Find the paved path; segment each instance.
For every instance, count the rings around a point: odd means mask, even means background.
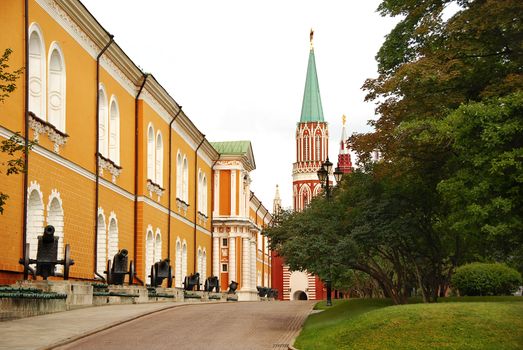
[[[304,321],[311,311],[314,302],[240,302],[236,303],[183,304],[179,303],[127,305],[96,307],[0,323],[0,349],[46,349],[68,340],[82,338],[76,341],[56,348],[64,349],[160,349],[287,349],[288,344],[296,337]],[[119,325],[117,324],[133,318],[137,319]]]
[[[115,349],[149,349],[153,350],[166,349],[217,349],[243,349],[287,349],[289,344],[297,335],[313,304],[309,302],[243,302],[241,303],[211,304],[177,308],[153,314],[80,340],[58,349],[77,349],[81,350],[98,349],[110,350]]]

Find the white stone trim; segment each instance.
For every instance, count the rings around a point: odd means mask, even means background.
[[[29,127],[33,130],[34,134],[34,141],[38,142],[40,134],[47,134],[49,139],[54,143],[54,152],[58,154],[61,146],[62,146],[66,143],[69,136],[60,134],[54,129],[50,125],[52,124],[45,124],[38,120],[29,113]]]

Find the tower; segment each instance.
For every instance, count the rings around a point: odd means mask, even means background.
[[[296,126],[295,138],[296,142],[296,160],[293,164],[292,174],[293,178],[293,207],[295,211],[301,211],[310,203],[311,199],[321,191],[321,185],[317,176],[317,172],[322,164],[328,157],[328,126],[324,119],[316,67],[313,43],[313,33],[311,29],[310,38],[310,47],[305,86],[300,119]],[[306,271],[292,271],[284,263],[282,258],[273,253],[272,264],[272,285],[280,291],[279,298],[283,300],[313,300],[322,299],[324,295],[323,284],[318,277],[311,274]],[[279,197],[278,191],[275,200]]]
[[[346,131],[346,117],[347,116],[343,115],[342,120],[342,130],[340,143],[340,147],[338,157],[338,161],[337,166],[339,170],[343,173],[350,173],[352,170],[351,156],[348,148],[347,141],[348,139]]]
[[[293,207],[295,211],[302,211],[310,202],[312,198],[319,193],[321,189],[321,185],[317,176],[317,172],[322,164],[328,156],[328,127],[324,119],[316,67],[313,43],[313,32],[311,29],[310,40],[310,48],[304,93],[300,120],[297,124],[295,138],[296,136],[296,161],[293,165]]]

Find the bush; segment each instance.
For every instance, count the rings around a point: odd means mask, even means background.
[[[451,282],[453,287],[458,289],[461,296],[508,295],[514,293],[522,282],[521,274],[517,271],[503,264],[495,263],[471,263],[459,267],[452,277]]]

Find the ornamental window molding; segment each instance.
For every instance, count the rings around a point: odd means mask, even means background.
[[[199,211],[198,212],[197,214],[198,224],[202,225],[206,225],[208,221],[208,216]]]
[[[178,213],[183,214],[181,215],[186,216],[189,205],[186,202],[179,198],[176,198],[177,210],[178,208]]]
[[[111,160],[107,158],[105,158],[102,154],[98,153],[97,154],[99,163],[98,170],[100,176],[103,176],[104,170],[107,170],[112,176],[112,182],[116,184],[116,179],[120,176],[122,169],[122,167],[118,165]]]
[[[47,134],[50,141],[54,143],[54,147],[53,151],[58,154],[60,150],[60,146],[64,146],[70,136],[59,130],[53,125],[37,117],[33,112],[29,112],[29,126],[34,132],[34,141],[38,143],[40,134]]]
[[[160,201],[162,195],[164,194],[165,190],[165,189],[160,186],[160,185],[153,182],[152,180],[148,179],[147,182],[147,189],[149,192],[149,196],[152,197],[154,192],[158,197],[157,200]]]

